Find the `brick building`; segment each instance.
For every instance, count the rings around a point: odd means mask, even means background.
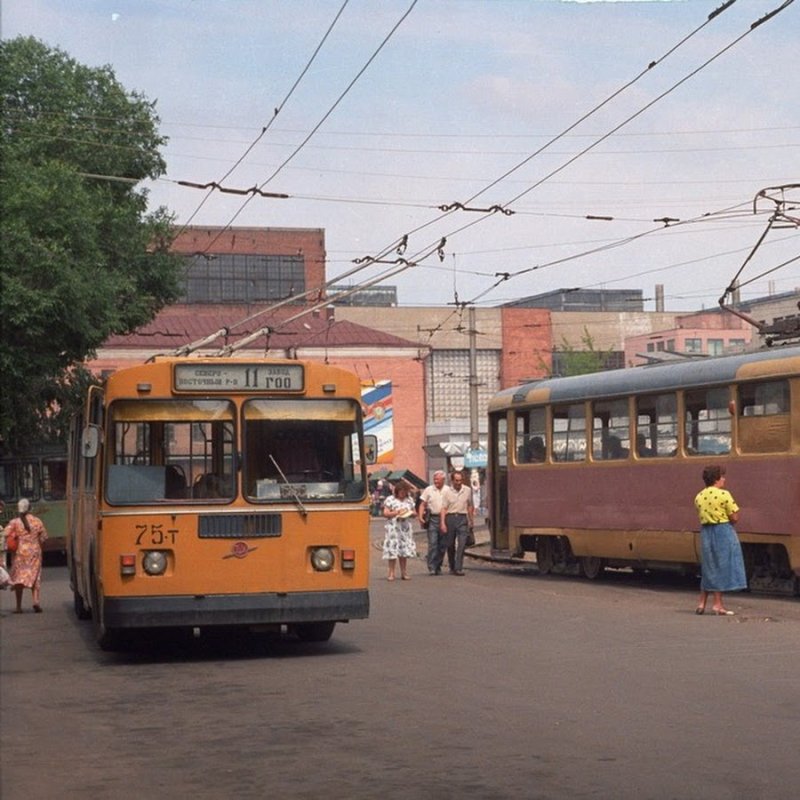
[[[295,297],[300,305],[318,300],[315,292],[325,284],[325,241],[323,229],[252,228],[246,227],[187,227],[178,234],[170,249],[186,257],[187,265],[182,301],[191,304],[243,303],[270,303]]]

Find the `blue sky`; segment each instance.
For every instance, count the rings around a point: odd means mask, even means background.
[[[279,168],[329,111],[408,9],[414,0],[349,0],[313,63],[285,105],[284,101],[345,0],[4,0],[2,36],[33,35],[88,65],[110,64],[122,84],[155,100],[166,137],[167,175],[148,186],[152,205],[168,206],[182,223],[196,210],[194,224],[225,225],[238,213],[235,225],[326,228],[329,277],[344,274],[358,257],[380,255],[411,231],[404,258],[419,262],[386,280],[398,286],[401,305],[476,301],[481,306],[563,287],[641,288],[650,299],[656,284],[664,284],[667,311],[713,306],[764,229],[772,203],[752,201],[763,188],[800,181],[800,87],[795,68],[800,29],[800,2],[748,33],[750,26],[784,0],[739,0],[623,93],[534,158],[530,156],[702,25],[722,0],[662,0],[658,2],[563,2],[548,0],[420,0],[305,146],[283,168]],[[280,115],[223,185],[242,189],[269,181],[264,190],[289,194],[289,200],[250,200],[214,192],[198,212],[204,194],[175,181],[216,182],[233,166],[282,104]],[[800,230],[795,227],[772,232],[741,277],[753,278],[800,253]],[[743,288],[744,298],[800,287],[800,265],[796,261]],[[437,205],[469,201],[473,207],[503,206],[514,215],[458,211],[443,217]],[[389,265],[372,265],[346,282],[375,280]],[[582,155],[588,147],[635,114],[635,119]],[[693,222],[666,228],[653,220],[667,218]],[[744,34],[740,41],[706,67],[702,64]],[[583,257],[577,255],[631,239],[640,238]],[[444,236],[443,261],[434,251]],[[518,164],[509,178],[490,185]]]

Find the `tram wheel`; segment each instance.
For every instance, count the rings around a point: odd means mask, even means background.
[[[553,537],[541,536],[537,538],[536,557],[536,562],[540,574],[548,574],[553,570],[555,551]]]
[[[589,580],[595,580],[601,577],[605,571],[606,563],[604,559],[592,556],[579,557],[580,570],[582,575]]]

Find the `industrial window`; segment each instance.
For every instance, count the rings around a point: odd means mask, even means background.
[[[306,289],[305,274],[305,261],[302,255],[209,254],[187,257],[182,302],[191,303],[225,303],[258,302],[284,299],[297,296],[300,303]]]
[[[684,348],[685,352],[690,353],[702,353],[702,340],[699,338],[686,338],[684,342]]]
[[[438,349],[431,352],[430,357],[426,359],[426,401],[427,419],[428,423],[449,422],[454,419],[470,419],[469,352],[465,350]],[[498,377],[500,369],[498,351],[478,350],[476,356],[478,400],[479,416],[485,415],[489,401],[500,388]]]

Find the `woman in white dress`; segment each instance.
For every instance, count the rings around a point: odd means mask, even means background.
[[[407,560],[416,556],[416,549],[411,521],[415,518],[414,510],[415,504],[413,498],[409,497],[408,489],[406,485],[400,482],[394,487],[393,495],[386,499],[383,506],[383,516],[387,519],[385,536],[383,546],[382,558],[388,561],[388,581],[395,580],[396,565],[399,560],[401,580],[410,580],[407,570]]]

